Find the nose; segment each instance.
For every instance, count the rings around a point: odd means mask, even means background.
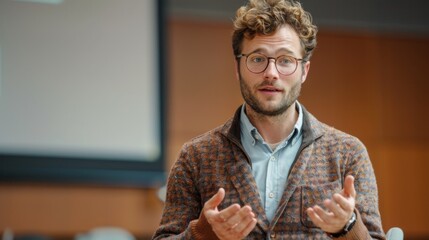
[[[275,59],[269,59],[268,65],[267,66],[264,72],[264,78],[267,79],[278,79],[279,73],[276,67],[276,64]]]

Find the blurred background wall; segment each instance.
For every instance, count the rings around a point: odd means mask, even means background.
[[[427,111],[429,83],[427,75],[429,47],[429,17],[425,14],[424,1],[352,0],[302,0],[303,6],[312,13],[315,21],[319,26],[318,46],[311,61],[310,74],[303,87],[301,101],[319,120],[358,137],[366,144],[374,166],[378,182],[382,219],[385,230],[397,225],[403,229],[407,239],[429,239],[428,175],[429,163],[429,115]],[[168,77],[167,163],[166,172],[171,167],[182,144],[187,140],[225,122],[242,102],[237,81],[234,74],[234,65],[230,41],[234,10],[245,1],[217,0],[171,0],[166,3],[168,13],[166,45]],[[40,233],[56,237],[67,237],[101,226],[120,226],[142,238],[150,236],[158,225],[163,206],[156,196],[156,189],[116,188],[107,186],[63,185],[52,183],[0,183],[0,231],[9,228],[18,233]]]

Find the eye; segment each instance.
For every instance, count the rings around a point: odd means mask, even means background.
[[[290,65],[294,63],[294,58],[287,56],[281,56],[277,59],[277,63],[280,65]]]
[[[264,63],[266,61],[266,57],[262,55],[258,54],[253,54],[249,56],[249,59],[251,63]]]

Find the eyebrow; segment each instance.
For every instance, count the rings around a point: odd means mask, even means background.
[[[281,48],[277,50],[276,49],[276,53],[282,52],[286,52],[291,55],[294,55],[294,52],[291,50],[287,48]],[[265,52],[268,50],[265,48],[258,48],[249,53],[247,54],[251,54],[257,52]]]

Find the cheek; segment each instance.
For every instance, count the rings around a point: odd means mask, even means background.
[[[250,74],[247,72],[242,72],[241,81],[245,84],[246,84],[249,89],[253,89],[254,88],[259,84],[262,82],[257,80],[259,79],[255,77],[254,74]]]
[[[305,81],[305,74],[304,69],[303,69],[299,66],[298,66],[299,68],[293,74],[286,77],[287,80],[288,78],[288,81],[295,83],[299,82],[302,83]]]
[[[241,65],[238,70],[238,76],[240,81],[248,82],[246,81],[249,79],[248,72],[245,66]]]
[[[239,66],[239,70],[241,74],[242,75],[247,73],[248,71],[246,66],[245,63],[241,62],[241,64]]]
[[[249,71],[245,65],[241,65],[240,68],[240,72],[242,80],[246,83],[246,84],[251,86],[256,84],[259,82],[263,81],[263,77],[262,74],[256,74]]]

